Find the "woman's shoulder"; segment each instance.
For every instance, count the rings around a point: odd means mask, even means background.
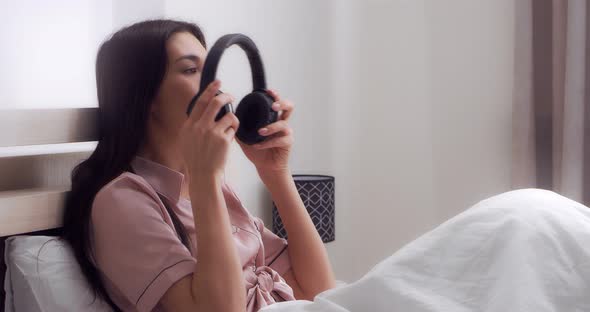
[[[144,178],[139,175],[125,171],[102,187],[96,194],[93,203],[92,214],[94,218],[98,214],[105,214],[110,215],[115,209],[117,215],[128,213],[134,214],[146,212],[146,206],[149,207],[159,208],[159,198],[157,194]]]
[[[131,172],[125,171],[118,176],[106,184],[97,192],[96,196],[103,195],[114,195],[121,192],[132,193],[137,193],[141,194],[145,193],[149,194],[154,193],[156,196],[155,192],[146,180],[141,176]]]

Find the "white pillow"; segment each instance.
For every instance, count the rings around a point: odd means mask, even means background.
[[[19,312],[24,311],[31,312],[54,311],[112,311],[106,303],[98,298],[90,305],[94,299],[94,295],[84,277],[69,245],[53,236],[36,236],[22,235],[8,238],[5,242],[5,260],[7,269],[4,286],[6,291],[5,312]]]

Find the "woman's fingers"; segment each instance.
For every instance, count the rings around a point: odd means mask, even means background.
[[[256,144],[255,143],[254,148],[259,149],[263,149],[281,147],[287,147],[292,145],[294,141],[294,140],[293,136],[289,135],[284,135],[286,136],[277,136],[269,139],[261,143]]]
[[[288,120],[290,117],[294,109],[294,106],[292,102],[288,100],[283,100],[281,101],[275,102],[272,107],[273,109],[274,110],[280,113],[280,115],[279,119],[284,120]]]
[[[226,115],[229,115],[231,120],[231,122],[230,126],[226,128],[225,133],[231,136],[235,135],[239,127],[239,121],[237,117],[233,113],[229,113]]]
[[[286,99],[282,100],[278,92],[272,89],[267,89],[267,93],[273,97],[275,101],[273,104],[272,109],[278,112],[279,112],[279,119],[284,120],[288,120],[290,117],[294,109],[294,106],[292,102]]]
[[[276,122],[271,124],[270,124],[265,127],[258,130],[258,133],[263,136],[269,136],[278,133],[285,133],[283,134],[288,135],[292,134],[292,130],[289,126],[288,122],[285,120],[280,120]]]
[[[214,98],[221,85],[220,81],[216,79],[208,85],[205,91],[200,95],[195,104],[189,116],[192,120],[194,122],[198,121],[201,117],[206,108],[208,103]]]
[[[213,98],[207,105],[204,112],[202,117],[205,121],[210,122],[215,122],[215,118],[219,112],[222,108],[224,106],[229,103],[232,103],[234,100],[233,96],[227,93],[221,93]]]
[[[280,96],[277,91],[276,91],[272,89],[266,89],[267,93],[273,97],[275,101],[279,101],[280,100]]]
[[[260,149],[270,148],[277,147],[284,147],[292,145],[294,140],[293,137],[293,131],[286,120],[280,120],[263,128],[259,129],[259,134],[268,137],[264,142],[254,145],[255,148]]]
[[[232,129],[236,132],[239,126],[239,121],[235,114],[232,112],[228,112],[230,113],[225,114],[220,120],[215,123],[215,127],[219,132],[228,133],[228,129]]]
[[[231,141],[235,136],[236,132],[236,131],[233,127],[229,127],[225,132],[226,138]]]

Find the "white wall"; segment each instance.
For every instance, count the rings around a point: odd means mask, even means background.
[[[334,42],[333,104],[336,109],[333,135],[335,172],[337,184],[337,234],[335,244],[328,247],[338,278],[350,281],[358,279],[375,264],[408,242],[483,198],[509,189],[513,30],[513,4],[511,0],[490,1],[449,0],[445,1],[372,1],[334,1]]]
[[[427,25],[424,13],[424,3],[420,1],[397,3],[370,1],[337,3],[334,31],[337,39],[334,48],[338,64],[334,66],[334,109],[336,116],[333,135],[335,139],[334,160],[336,167],[337,195],[336,204],[337,227],[336,240],[330,251],[338,279],[353,281],[380,260],[391,254],[403,243],[432,226],[434,217],[432,169],[432,127],[428,88],[428,56]]]
[[[0,52],[0,109],[17,108],[42,108],[87,107],[96,106],[96,90],[94,80],[94,58],[98,45],[111,30],[112,17],[110,1],[88,0],[84,1],[64,0],[48,1],[25,0],[21,1],[0,1],[0,19],[2,23],[0,30],[0,38],[2,45]]]
[[[224,33],[241,32],[251,36],[258,45],[264,60],[269,84],[295,103],[296,109],[292,122],[296,140],[291,163],[294,173],[316,173],[336,175],[336,241],[326,245],[338,279],[354,281],[375,264],[424,232],[486,197],[509,189],[513,30],[513,2],[509,0],[481,1],[459,0],[357,0],[244,1],[164,0],[134,1],[61,0],[46,4],[42,1],[27,0],[16,3],[0,2],[0,18],[5,21],[0,29],[0,38],[7,43],[0,52],[0,108],[59,107],[95,107],[94,60],[98,45],[108,34],[124,25],[147,18],[160,17],[178,18],[196,22],[203,27],[209,46]],[[229,164],[228,177],[249,210],[271,227],[270,201],[253,168],[235,144]],[[251,87],[246,59],[238,48],[232,48],[224,55],[219,75],[227,90],[240,98]]]
[[[425,14],[429,23],[429,40],[431,47],[429,80],[431,88],[430,102],[432,106],[434,163],[434,179],[436,187],[437,217],[441,221],[458,213],[466,207],[481,199],[510,189],[511,141],[514,33],[514,0],[479,1],[457,0],[446,1],[430,1]]]

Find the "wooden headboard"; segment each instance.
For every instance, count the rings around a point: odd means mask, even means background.
[[[6,267],[4,261],[4,242],[7,237],[20,234],[35,235],[55,235],[61,226],[64,198],[70,187],[70,175],[73,168],[90,155],[96,146],[98,135],[97,122],[98,108],[71,108],[67,109],[46,109],[0,110],[0,250],[2,254],[0,261],[1,290],[0,295],[0,311],[4,311],[4,275]]]

